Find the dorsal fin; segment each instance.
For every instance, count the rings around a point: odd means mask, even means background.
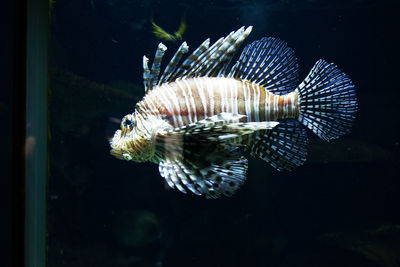
[[[179,77],[185,72],[190,70],[198,60],[200,56],[204,54],[209,49],[210,39],[208,38],[187,58],[184,61],[172,75],[168,82],[171,82],[175,80]]]
[[[204,53],[202,60],[197,63],[196,68],[192,70],[186,74],[187,77],[191,77],[206,76],[210,77],[219,76],[223,75],[223,71],[227,68],[234,54],[234,53],[242,42],[248,35],[251,31],[252,27],[248,27],[245,31],[243,27],[235,32],[231,32],[228,36],[223,39],[220,45],[216,45],[212,47]]]
[[[250,34],[252,28],[251,26],[246,28],[242,27],[238,30],[232,32],[227,36],[218,40],[211,46],[209,46],[210,40],[206,39],[179,67],[178,65],[179,61],[184,53],[188,52],[188,47],[185,42],[180,46],[158,81],[158,78],[162,56],[164,55],[166,48],[161,42],[159,45],[155,57],[151,71],[149,69],[148,64],[148,60],[144,55],[143,62],[143,67],[144,71],[143,75],[145,88],[146,92],[150,90],[157,85],[168,82],[172,82],[179,79],[207,76],[208,77],[223,76],[225,71],[229,66],[233,56],[236,51],[245,38]]]
[[[246,46],[235,65],[232,68],[228,76],[250,81],[261,85],[266,89],[276,94],[286,94],[294,90],[298,83],[298,66],[297,59],[292,49],[285,42],[273,37],[265,37]]]
[[[150,90],[154,87],[155,87],[157,83],[160,70],[161,62],[167,48],[163,43],[159,43],[152,66],[150,71],[148,64],[148,59],[145,55],[143,58],[143,70],[144,68],[143,77],[144,81],[145,91],[146,92]]]
[[[220,70],[226,68],[238,47],[250,33],[252,29],[251,26],[247,28],[241,27],[239,30],[232,32],[227,36],[218,40],[211,46],[204,50],[205,49],[198,50],[203,47],[204,42],[192,55],[187,58],[171,77],[171,81],[182,78],[200,77],[203,76],[213,77],[218,75]]]
[[[186,43],[187,42],[183,42],[176,52],[172,59],[171,60],[168,65],[165,69],[157,85],[164,83],[164,81],[168,81],[173,72],[175,71],[178,64],[183,54],[187,53],[189,48]]]

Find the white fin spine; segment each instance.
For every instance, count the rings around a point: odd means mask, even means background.
[[[167,48],[163,43],[159,43],[152,66],[151,71],[151,75],[152,81],[151,79],[152,85],[152,87],[155,87],[157,83],[159,74],[160,72],[160,68],[162,60],[163,57]]]
[[[167,48],[161,42],[158,46],[151,70],[152,71],[148,71],[148,60],[146,60],[146,68],[143,75],[146,92],[151,89],[164,83],[186,78],[203,77],[205,76],[210,77],[225,76],[225,70],[227,70],[234,55],[234,54],[244,40],[250,33],[252,29],[252,25],[246,28],[242,27],[236,31],[232,31],[228,36],[219,38],[210,48],[210,40],[206,39],[190,56],[186,58],[180,66],[177,65],[183,54],[187,53],[188,49],[186,42],[182,43],[171,60],[159,79],[158,78],[160,72],[161,60]]]
[[[150,71],[148,65],[148,63],[149,59],[145,56],[143,56],[143,80],[145,91],[146,92],[151,88],[150,77]]]
[[[163,83],[164,81],[168,81],[170,79],[169,78],[176,69],[177,66],[182,56],[188,52],[189,48],[189,47],[186,42],[183,42],[176,52],[175,54],[168,65],[165,69],[157,85],[159,85]]]

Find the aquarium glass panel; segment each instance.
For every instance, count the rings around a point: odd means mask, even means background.
[[[145,0],[49,0],[49,47],[48,132],[49,136],[48,163],[48,266],[55,266],[339,266],[398,266],[400,262],[400,186],[399,174],[398,64],[397,25],[399,5],[396,1],[360,1],[224,0],[204,1],[182,0],[163,1]]]

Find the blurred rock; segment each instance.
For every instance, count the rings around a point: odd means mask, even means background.
[[[331,245],[362,254],[369,260],[374,262],[383,267],[400,267],[400,225],[385,225],[375,229],[350,232],[340,232],[328,233],[321,236],[321,240]]]
[[[160,223],[156,215],[150,211],[140,210],[130,210],[121,212],[117,216],[114,225],[114,231],[117,241],[123,245],[128,248],[133,248],[144,247],[152,244],[157,241],[160,234]]]
[[[309,154],[307,160],[314,163],[342,163],[346,162],[351,163],[373,162],[396,161],[396,151],[398,154],[398,146],[394,146],[390,149],[372,143],[368,143],[361,140],[345,138],[329,142],[319,139],[311,139],[309,146]]]

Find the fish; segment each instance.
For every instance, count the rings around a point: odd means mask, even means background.
[[[155,23],[153,19],[151,19],[152,29],[152,31],[156,38],[166,41],[171,42],[177,42],[182,40],[182,36],[186,30],[186,22],[185,18],[182,18],[181,22],[177,31],[172,34],[169,33]]]
[[[264,37],[245,46],[237,60],[233,62],[235,53],[252,30],[252,26],[234,31],[210,45],[208,38],[181,63],[182,56],[187,53],[189,48],[185,41],[181,44],[160,76],[160,66],[167,47],[161,42],[158,46],[150,69],[148,57],[143,56],[143,81],[146,95],[136,104],[134,112],[123,117],[120,127],[110,141],[110,154],[119,159],[138,162],[150,162],[158,164],[159,172],[169,186],[184,193],[190,192],[206,198],[213,199],[223,196],[230,197],[245,183],[248,166],[247,154],[260,158],[279,171],[290,171],[305,163],[307,155],[307,128],[322,139],[329,141],[349,133],[357,111],[357,98],[353,83],[349,77],[334,64],[321,59],[317,61],[303,81],[298,83],[298,62],[293,50],[283,41],[275,37]]]

